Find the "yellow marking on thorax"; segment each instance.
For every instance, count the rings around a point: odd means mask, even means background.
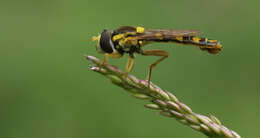
[[[120,40],[118,44],[121,46],[123,46],[125,44],[124,40]]]
[[[123,46],[123,45],[127,46],[125,45],[137,45],[138,42],[136,38],[134,37],[129,37],[122,39],[119,41],[119,45]]]
[[[202,39],[198,37],[193,37],[192,40],[197,43],[200,43],[198,42]]]
[[[141,27],[136,27],[136,32],[139,33],[143,33],[145,30],[145,28]]]
[[[125,37],[125,34],[119,34],[114,36],[113,37],[113,41],[115,41],[124,37]]]
[[[175,38],[177,39],[177,40],[181,42],[183,41],[183,37],[181,36],[179,36]]]

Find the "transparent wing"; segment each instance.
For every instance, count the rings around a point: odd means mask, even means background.
[[[201,34],[201,32],[197,30],[172,30],[156,29],[148,29],[150,30],[146,30],[142,33],[138,34],[136,34],[137,39],[141,40],[145,40],[162,39],[171,39],[177,37],[193,36],[197,36],[197,35]]]
[[[126,38],[127,37],[131,37],[131,40],[141,40],[154,41],[158,41],[162,40],[167,41],[172,41],[176,40],[176,37],[183,37],[192,36],[196,36],[200,34],[201,34],[201,32],[197,30],[182,30],[164,29],[145,29],[144,32],[139,33],[136,29],[137,29],[136,27],[128,26],[123,26],[118,28],[113,31],[113,35],[122,34],[127,34]]]
[[[159,33],[163,35],[178,36],[195,36],[201,34],[201,32],[197,30],[175,30],[159,29],[149,29],[151,30],[146,30],[145,33],[148,34],[155,34]]]
[[[131,26],[123,26],[119,27],[120,28],[115,29],[113,33],[116,34],[126,33],[131,32],[136,32],[136,28]]]

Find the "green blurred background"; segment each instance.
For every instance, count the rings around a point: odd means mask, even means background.
[[[173,119],[161,117],[156,112],[146,109],[142,106],[147,102],[134,99],[122,89],[113,85],[102,76],[88,70],[89,64],[82,55],[87,54],[103,58],[103,56],[95,51],[95,42],[90,41],[92,36],[102,32],[104,28],[111,29],[124,25],[144,26],[150,28],[195,29],[201,30],[207,38],[218,39],[223,43],[224,49],[219,55],[211,55],[196,48],[174,44],[155,44],[145,49],[158,48],[169,51],[170,57],[159,65],[153,72],[152,81],[167,90],[172,92],[183,102],[190,106],[194,111],[205,115],[214,114],[228,127],[238,132],[242,137],[253,138],[260,137],[259,131],[260,115],[259,105],[260,73],[259,55],[260,45],[259,41],[260,19],[259,1],[255,0],[248,1],[232,0],[201,0],[191,1],[183,0],[153,1],[149,0],[143,1],[138,0],[122,1],[60,0],[26,0],[20,1],[1,0],[0,5],[0,90],[0,138],[7,138],[101,138],[105,137],[144,138],[173,137],[194,138],[200,138],[205,136],[179,123]],[[157,58],[137,55],[135,67],[131,73],[144,80],[148,70],[148,66]],[[123,68],[125,67],[126,57],[119,60],[113,58],[108,62]]]

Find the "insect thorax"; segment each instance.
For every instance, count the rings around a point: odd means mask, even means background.
[[[132,40],[128,38],[123,38],[119,39],[115,41],[113,41],[115,46],[115,48],[118,52],[122,54],[126,53],[130,53],[131,54],[137,52],[137,54],[140,50],[140,46],[137,40],[133,40],[132,38]]]

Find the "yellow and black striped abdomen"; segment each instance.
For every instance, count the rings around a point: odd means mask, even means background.
[[[216,40],[211,40],[206,38],[202,38],[195,36],[173,36],[167,35],[169,36],[163,36],[163,35],[159,37],[146,38],[145,41],[160,42],[171,42],[183,44],[192,45],[198,47],[202,50],[204,51],[205,50],[212,54],[216,54],[222,50],[222,45]]]
[[[175,37],[174,40],[175,42],[185,44],[190,44],[198,47],[202,50],[206,50],[210,53],[212,54],[216,54],[221,51],[222,47],[222,45],[216,40],[211,40],[206,38],[202,38],[195,36],[182,36],[178,37]]]

